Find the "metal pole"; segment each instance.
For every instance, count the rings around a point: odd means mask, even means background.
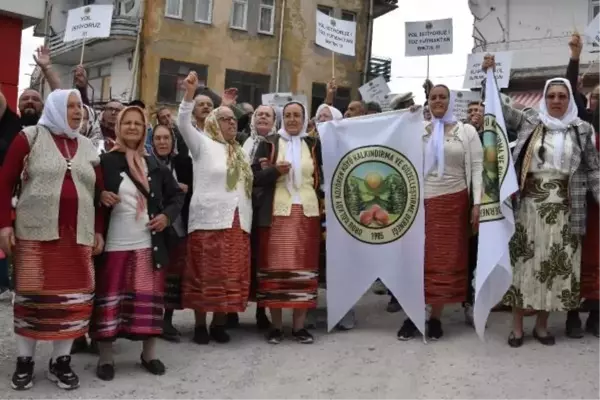
[[[373,27],[374,21],[373,16],[374,0],[370,0],[369,5],[369,13],[367,17],[368,18],[367,39],[365,55],[365,62],[363,78],[363,84],[366,84],[368,80],[369,67],[371,55],[372,47],[372,39]]]
[[[132,80],[131,85],[129,97],[129,101],[132,101],[136,95],[137,90],[140,65],[140,59],[141,39],[143,27],[143,23],[145,6],[145,0],[140,0],[140,4],[138,28],[138,33],[136,41],[136,45],[133,60],[132,62],[133,68]]]
[[[280,78],[281,74],[282,54],[283,36],[284,22],[285,14],[286,0],[282,0],[281,14],[280,23],[279,42],[278,47],[277,68],[276,77],[275,92],[278,93],[280,88]]]

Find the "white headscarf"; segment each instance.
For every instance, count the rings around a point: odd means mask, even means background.
[[[45,103],[41,118],[38,123],[38,124],[46,127],[52,134],[64,136],[71,138],[76,138],[79,133],[79,127],[74,129],[69,126],[67,118],[67,109],[68,99],[71,94],[75,94],[81,103],[81,97],[79,91],[74,89],[64,90],[58,89],[50,93]]]
[[[550,130],[560,130],[564,131],[562,134],[557,132],[552,135],[554,152],[553,155],[553,163],[556,168],[561,168],[567,128],[578,119],[578,110],[575,101],[572,88],[570,83],[567,79],[561,78],[554,78],[546,81],[542,98],[539,104],[539,117],[542,123]],[[561,85],[566,86],[569,92],[569,103],[568,108],[564,115],[560,118],[552,117],[548,112],[546,101],[546,95],[548,90],[551,85]]]
[[[321,104],[318,108],[315,115],[315,119],[318,121],[320,114],[324,109],[328,108],[331,113],[333,120],[339,120],[343,119],[343,115],[340,110],[334,107],[327,104]]]
[[[288,106],[292,104],[299,104],[303,110],[304,116],[304,120],[303,127],[298,135],[289,135],[285,129],[285,123],[282,121],[282,127],[278,132],[281,137],[286,140],[287,144],[285,159],[291,164],[291,170],[288,176],[287,184],[289,192],[293,193],[300,188],[302,176],[301,165],[302,138],[307,136],[308,116],[305,106],[297,102],[290,102],[283,107],[283,111]]]
[[[444,152],[445,132],[444,128],[446,124],[451,124],[456,122],[456,119],[453,113],[455,99],[450,90],[448,90],[450,96],[448,108],[446,112],[442,118],[437,118],[432,115],[431,123],[432,125],[432,133],[426,149],[425,160],[425,174],[429,173],[437,164],[437,174],[438,178],[442,178],[444,174],[445,161]]]

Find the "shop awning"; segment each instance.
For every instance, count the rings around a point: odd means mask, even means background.
[[[528,91],[524,92],[513,92],[508,94],[512,100],[513,106],[516,104],[520,104],[525,108],[536,108],[537,110],[540,100],[542,99],[543,93],[542,91]]]

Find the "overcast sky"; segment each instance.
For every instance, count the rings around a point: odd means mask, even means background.
[[[417,97],[417,102],[423,102],[424,98],[422,84],[426,76],[426,57],[404,57],[405,52],[404,45],[405,36],[404,25],[405,21],[419,21],[436,19],[453,18],[453,54],[449,55],[430,57],[430,78],[435,83],[444,83],[452,89],[462,89],[467,56],[470,52],[473,44],[472,35],[473,18],[469,10],[467,0],[429,0],[407,1],[401,0],[397,10],[377,19],[374,26],[372,55],[376,57],[386,57],[392,59],[392,78],[390,84],[391,92],[398,93],[412,91]],[[32,56],[36,47],[43,43],[42,39],[33,37],[33,28],[23,31],[22,39],[19,89],[23,91],[29,84],[33,61]]]

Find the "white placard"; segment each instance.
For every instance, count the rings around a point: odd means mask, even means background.
[[[113,5],[91,5],[69,10],[63,41],[67,42],[84,39],[109,37],[110,35],[113,11]]]
[[[454,115],[457,119],[462,120],[467,119],[467,112],[469,103],[481,100],[481,93],[477,92],[469,91],[462,91],[452,90],[451,95],[454,99]]]
[[[452,54],[453,50],[453,34],[452,19],[444,19],[440,20],[411,22],[405,22],[405,57],[419,56]]]
[[[390,93],[390,89],[388,85],[383,76],[378,76],[378,77],[370,81],[358,89],[364,102],[377,102],[383,109],[383,105],[385,102],[389,106],[390,99],[388,98]]]
[[[585,35],[594,43],[599,43],[600,45],[600,13],[599,13],[588,26],[585,31]]]
[[[355,56],[356,28],[356,22],[352,21],[347,21],[330,17],[330,16],[317,10],[316,13],[316,44],[334,52],[351,56]]]
[[[467,66],[463,88],[467,89],[478,88],[482,88],[482,82],[486,76],[485,72],[481,68],[482,63],[485,55],[489,54],[494,55],[496,66],[495,75],[498,88],[508,88],[510,80],[511,67],[513,54],[510,52],[499,52],[477,53],[468,55]]]
[[[268,105],[277,107],[281,107],[285,106],[288,102],[298,102],[307,107],[308,103],[307,100],[307,96],[299,94],[287,93],[270,93],[262,95],[262,101],[263,105]]]

